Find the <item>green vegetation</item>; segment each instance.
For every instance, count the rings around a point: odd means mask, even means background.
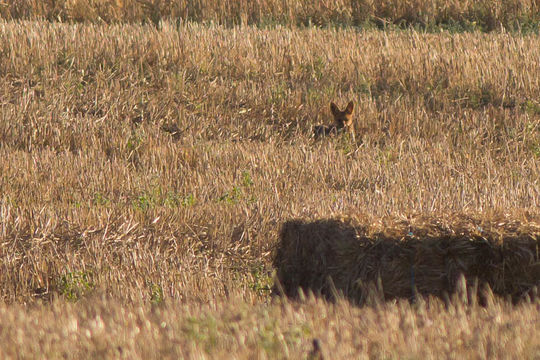
[[[62,276],[61,277],[58,286],[58,291],[66,300],[71,301],[76,301],[87,295],[94,289],[95,285],[92,281],[92,272],[78,271],[76,272],[69,272]]]

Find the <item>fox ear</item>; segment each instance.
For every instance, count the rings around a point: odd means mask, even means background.
[[[332,102],[330,104],[330,108],[333,115],[335,115],[339,114],[340,111],[339,110],[336,104]]]
[[[353,101],[350,101],[347,106],[345,110],[346,113],[348,114],[352,114],[352,113],[354,109],[354,105]]]

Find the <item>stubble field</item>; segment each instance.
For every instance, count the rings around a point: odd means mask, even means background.
[[[345,28],[226,27],[185,22],[163,22],[160,30],[150,25],[65,24],[45,22],[0,22],[0,341],[1,358],[177,358],[308,358],[314,337],[320,340],[325,358],[539,358],[539,302],[512,304],[492,297],[486,307],[457,302],[446,306],[437,300],[415,303],[395,302],[359,308],[342,301],[332,304],[316,299],[295,302],[271,298],[272,258],[284,220],[353,216],[367,225],[382,224],[389,219],[409,219],[421,214],[443,217],[464,213],[481,220],[540,223],[540,51],[538,35],[511,33],[423,33],[413,30],[380,31]],[[312,126],[331,122],[330,100],[342,107],[350,100],[355,101],[356,142],[346,135],[317,141],[312,136]]]

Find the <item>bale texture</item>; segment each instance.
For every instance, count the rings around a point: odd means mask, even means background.
[[[540,284],[540,264],[539,255],[540,227],[536,221],[519,221],[500,216],[482,219],[460,215],[442,217],[428,217],[422,216],[406,219],[384,219],[369,223],[358,219],[329,219],[313,221],[294,220],[284,223],[274,261],[278,280],[274,291],[292,297],[299,296],[299,289],[329,298],[342,295],[361,305],[375,292],[383,300],[399,298],[415,299],[418,294],[446,298],[457,292],[464,282],[470,298],[490,287],[494,294],[510,296],[515,300],[532,295]]]

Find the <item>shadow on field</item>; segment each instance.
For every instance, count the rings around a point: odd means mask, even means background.
[[[313,293],[332,300],[342,296],[359,305],[398,298],[413,300],[420,294],[424,296],[434,296],[447,300],[456,293],[468,301],[484,303],[487,295],[491,292],[497,295],[509,296],[515,301],[535,294],[540,283],[540,265],[538,255],[539,235],[519,232],[499,234],[482,231],[478,235],[460,228],[442,229],[432,224],[402,232],[403,236],[397,235],[398,231],[390,231],[393,235],[377,233],[366,236],[364,227],[347,224],[339,220],[320,220],[313,222],[294,220],[283,224],[277,251],[274,260],[274,266],[277,270],[277,279],[274,293],[296,298],[302,293]]]

